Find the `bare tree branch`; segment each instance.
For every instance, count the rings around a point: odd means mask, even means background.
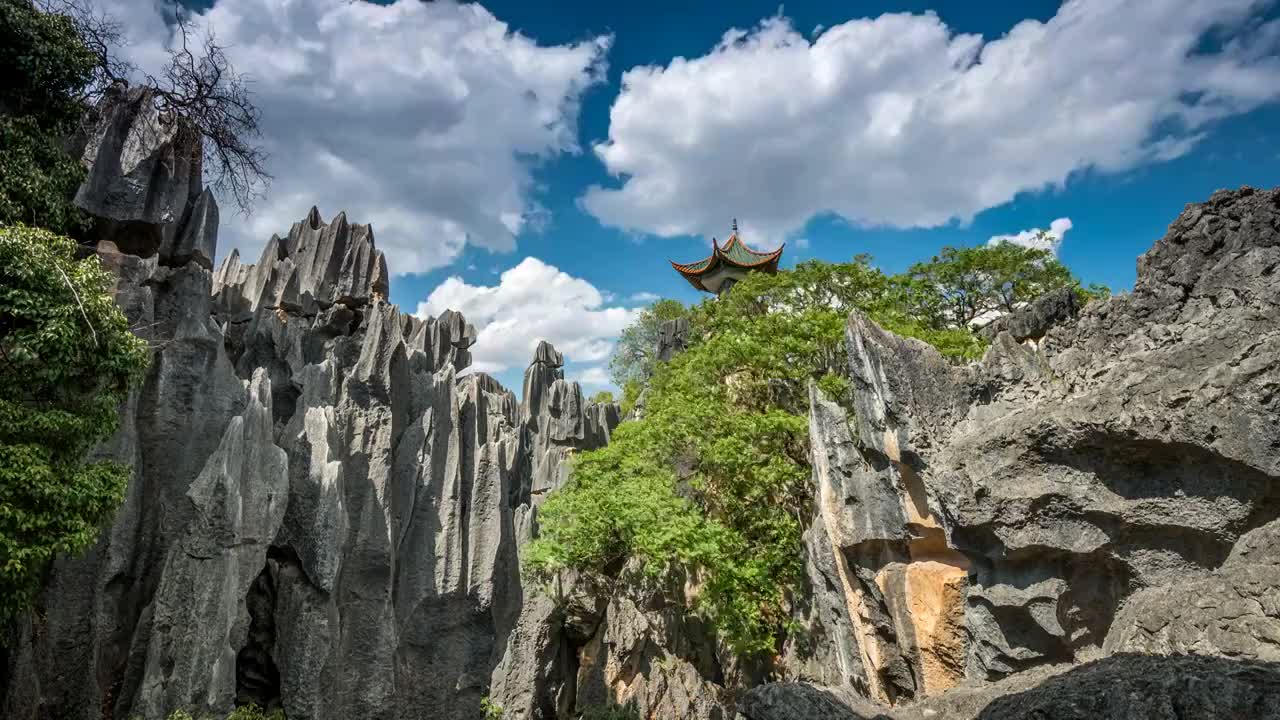
[[[154,88],[158,109],[181,117],[190,122],[203,139],[204,165],[209,183],[219,194],[231,197],[242,212],[250,211],[254,201],[262,196],[271,178],[265,167],[267,154],[257,140],[261,135],[259,109],[254,105],[247,77],[235,70],[211,29],[206,31],[198,52],[191,48],[192,31],[183,13],[176,14],[177,37],[168,63],[159,77],[147,75],[147,83]]]
[[[243,214],[251,211],[254,202],[264,194],[272,176],[266,170],[267,154],[259,142],[261,113],[254,104],[247,76],[237,72],[211,30],[207,30],[196,47],[185,8],[174,4],[172,19],[175,25],[174,43],[169,49],[170,59],[158,76],[144,73],[142,82],[153,90],[153,97],[162,120],[177,121],[200,136],[205,180],[220,196],[229,197]],[[70,16],[84,42],[99,60],[93,80],[85,90],[85,103],[95,104],[112,85],[129,83],[129,78],[137,76],[139,70],[116,53],[127,43],[124,28],[115,18],[96,9],[93,0],[33,0],[42,11]]]

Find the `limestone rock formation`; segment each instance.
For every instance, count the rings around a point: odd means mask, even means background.
[[[1119,667],[1113,691],[1183,708],[1167,717],[1252,716],[1250,708],[1280,706],[1271,666],[1241,672],[1264,672],[1256,693],[1234,679],[1202,687],[1195,678],[1215,665],[1209,660],[1158,660],[1159,656],[1200,655],[1274,663],[1280,630],[1280,582],[1273,554],[1280,514],[1280,407],[1280,286],[1273,278],[1280,261],[1280,192],[1243,188],[1188,207],[1140,262],[1135,291],[1076,310],[1067,295],[1046,297],[1003,323],[982,362],[955,368],[925,344],[895,336],[856,314],[847,323],[848,377],[853,389],[852,414],[814,392],[810,422],[817,510],[807,536],[812,591],[805,607],[806,641],[789,647],[785,662],[796,678],[876,699],[897,718],[959,698],[983,698],[982,706],[947,710],[946,717],[1025,717],[1071,696],[1092,709],[1069,717],[1146,717],[1117,699],[1090,699],[1105,686],[1103,669],[1072,671],[1016,702],[990,703],[989,681],[1044,678],[1042,672],[1129,651],[1158,656],[1126,662],[1114,656],[1098,667]],[[754,710],[760,702],[741,705],[749,717],[793,717]],[[1150,681],[1164,666],[1171,676]]]
[[[664,362],[668,361],[677,354],[686,348],[689,330],[689,322],[687,318],[678,318],[664,322],[660,327],[656,352],[657,360]]]
[[[1049,292],[1011,313],[998,317],[982,328],[981,333],[989,340],[993,340],[1003,332],[1009,333],[1015,341],[1037,340],[1042,337],[1054,326],[1076,317],[1081,310],[1079,298],[1072,288],[1061,288]]]
[[[123,410],[122,429],[100,452],[136,468],[125,502],[90,553],[55,562],[35,614],[8,631],[0,704],[4,717],[161,718],[178,709],[214,716],[245,702],[284,709],[289,718],[475,718],[483,696],[510,678],[528,678],[524,693],[564,693],[567,665],[541,676],[521,655],[521,639],[558,644],[556,604],[521,584],[517,548],[536,531],[536,504],[563,481],[570,454],[604,444],[619,420],[618,407],[587,403],[578,385],[563,380],[561,355],[547,343],[537,348],[522,402],[490,377],[465,371],[477,331],[456,312],[418,319],[386,303],[389,273],[369,226],[349,223],[343,214],[325,224],[315,208],[283,238],[273,238],[256,265],[244,265],[234,251],[213,274],[218,212],[211,194],[198,188],[198,158],[178,126],[165,125],[144,93],[128,92],[108,102],[84,150],[93,168],[78,200],[100,220],[96,254],[116,274],[115,299],[154,350],[150,372]]]
[[[679,578],[631,582],[639,568],[621,562],[616,586],[564,573],[545,588],[520,574],[520,552],[536,532],[545,496],[566,483],[573,454],[606,445],[620,419],[617,405],[590,403],[563,372],[564,357],[546,342],[534,349],[520,398],[483,373],[467,372],[477,332],[458,312],[420,319],[387,303],[390,275],[370,227],[311,212],[248,265],[233,251],[214,273],[218,207],[199,181],[199,147],[181,121],[160,117],[146,92],[116,90],[81,141],[90,173],[76,200],[97,218],[93,251],[115,276],[114,298],[154,353],[149,373],[124,406],[120,431],[97,452],[136,468],[124,502],[89,553],[53,563],[34,613],[5,630],[0,657],[0,714],[7,718],[163,718],[176,709],[215,716],[247,702],[284,710],[291,720],[478,718],[485,695],[511,720],[573,718],[590,708],[622,704],[647,720],[963,719],[1280,717],[1280,307],[1280,190],[1223,192],[1185,210],[1141,261],[1134,292],[1080,308],[1071,292],[1047,296],[992,326],[992,347],[981,362],[957,368],[924,343],[890,334],[856,312],[847,323],[846,404],[810,390],[810,447],[815,503],[804,535],[809,590],[793,602],[796,626],[775,658],[735,658],[685,606]],[[687,326],[664,326],[659,355],[679,351]]]

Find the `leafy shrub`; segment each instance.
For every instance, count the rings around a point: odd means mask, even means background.
[[[540,536],[528,548],[524,559],[533,573],[547,578],[564,569],[605,577],[635,559],[644,577],[686,579],[693,612],[707,619],[739,654],[774,652],[788,623],[788,597],[803,584],[802,530],[811,514],[807,387],[812,381],[831,397],[847,402],[849,390],[842,371],[844,334],[848,312],[857,308],[889,330],[930,343],[955,363],[979,359],[987,344],[969,328],[970,320],[989,309],[1011,309],[1048,290],[1079,284],[1050,254],[1011,245],[945,251],[899,276],[884,275],[863,255],[844,265],[809,261],[775,274],[750,274],[725,295],[691,309],[689,347],[671,360],[622,377],[625,403],[635,402],[640,378],[649,375],[644,418],[620,425],[608,446],[577,456],[569,484],[549,497],[540,510]],[[627,348],[614,367],[637,368],[643,358],[636,348]],[[630,339],[648,336],[658,319],[654,313]]]
[[[0,616],[9,617],[26,609],[45,564],[58,553],[74,553],[93,543],[99,527],[121,501],[130,470],[112,461],[86,461],[87,451],[117,430],[118,407],[147,365],[147,345],[130,332],[126,320],[109,295],[112,278],[95,256],[75,261],[73,241],[46,231],[19,226],[0,227]]]

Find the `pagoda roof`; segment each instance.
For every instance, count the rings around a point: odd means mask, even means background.
[[[706,258],[690,263],[683,264],[670,261],[674,269],[678,272],[695,288],[702,291],[714,292],[702,284],[702,278],[722,266],[726,266],[750,270],[757,270],[772,273],[776,272],[785,243],[774,251],[760,252],[750,248],[739,238],[735,219],[731,236],[721,245],[713,237],[713,250],[711,255]]]

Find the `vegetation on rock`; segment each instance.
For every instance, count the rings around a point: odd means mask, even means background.
[[[0,77],[6,78],[0,86],[0,185],[0,224],[24,223],[66,233],[85,226],[85,217],[72,203],[72,198],[84,175],[84,168],[64,150],[65,139],[72,134],[85,109],[80,92],[92,81],[97,59],[78,34],[76,25],[69,16],[41,12],[28,0],[0,0]]]
[[[634,323],[623,331],[619,338],[615,351],[610,361],[610,373],[612,381],[620,388],[637,388],[643,385],[653,373],[657,363],[656,351],[660,328],[667,321],[688,316],[689,311],[681,302],[668,299],[661,299],[642,310]]]
[[[119,405],[125,400],[130,385],[146,369],[147,345],[132,333],[109,293],[113,280],[95,256],[75,261],[73,241],[65,237],[20,225],[0,227],[0,490],[0,616],[8,617],[25,609],[46,563],[58,553],[77,552],[94,542],[100,524],[121,501],[130,470],[115,462],[86,460],[87,452],[117,429]]]
[[[893,332],[927,341],[957,363],[979,358],[986,346],[967,323],[990,307],[1015,307],[1049,290],[1079,283],[1047,252],[994,246],[946,252],[900,276],[885,275],[863,255],[848,263],[801,262],[793,270],[750,275],[724,296],[685,311],[671,300],[643,315],[634,331],[625,335],[615,362],[615,380],[649,379],[643,418],[619,426],[608,446],[577,456],[569,484],[551,495],[540,510],[540,535],[525,553],[529,568],[546,578],[566,568],[598,577],[614,573],[632,559],[650,579],[673,574],[686,580],[693,612],[707,618],[737,652],[747,654],[773,652],[788,623],[789,598],[803,583],[802,530],[811,512],[807,387],[813,381],[832,397],[848,400],[847,382],[839,371],[847,315],[857,308]],[[688,348],[665,364],[651,361],[637,346],[663,320],[683,313],[690,316]]]

